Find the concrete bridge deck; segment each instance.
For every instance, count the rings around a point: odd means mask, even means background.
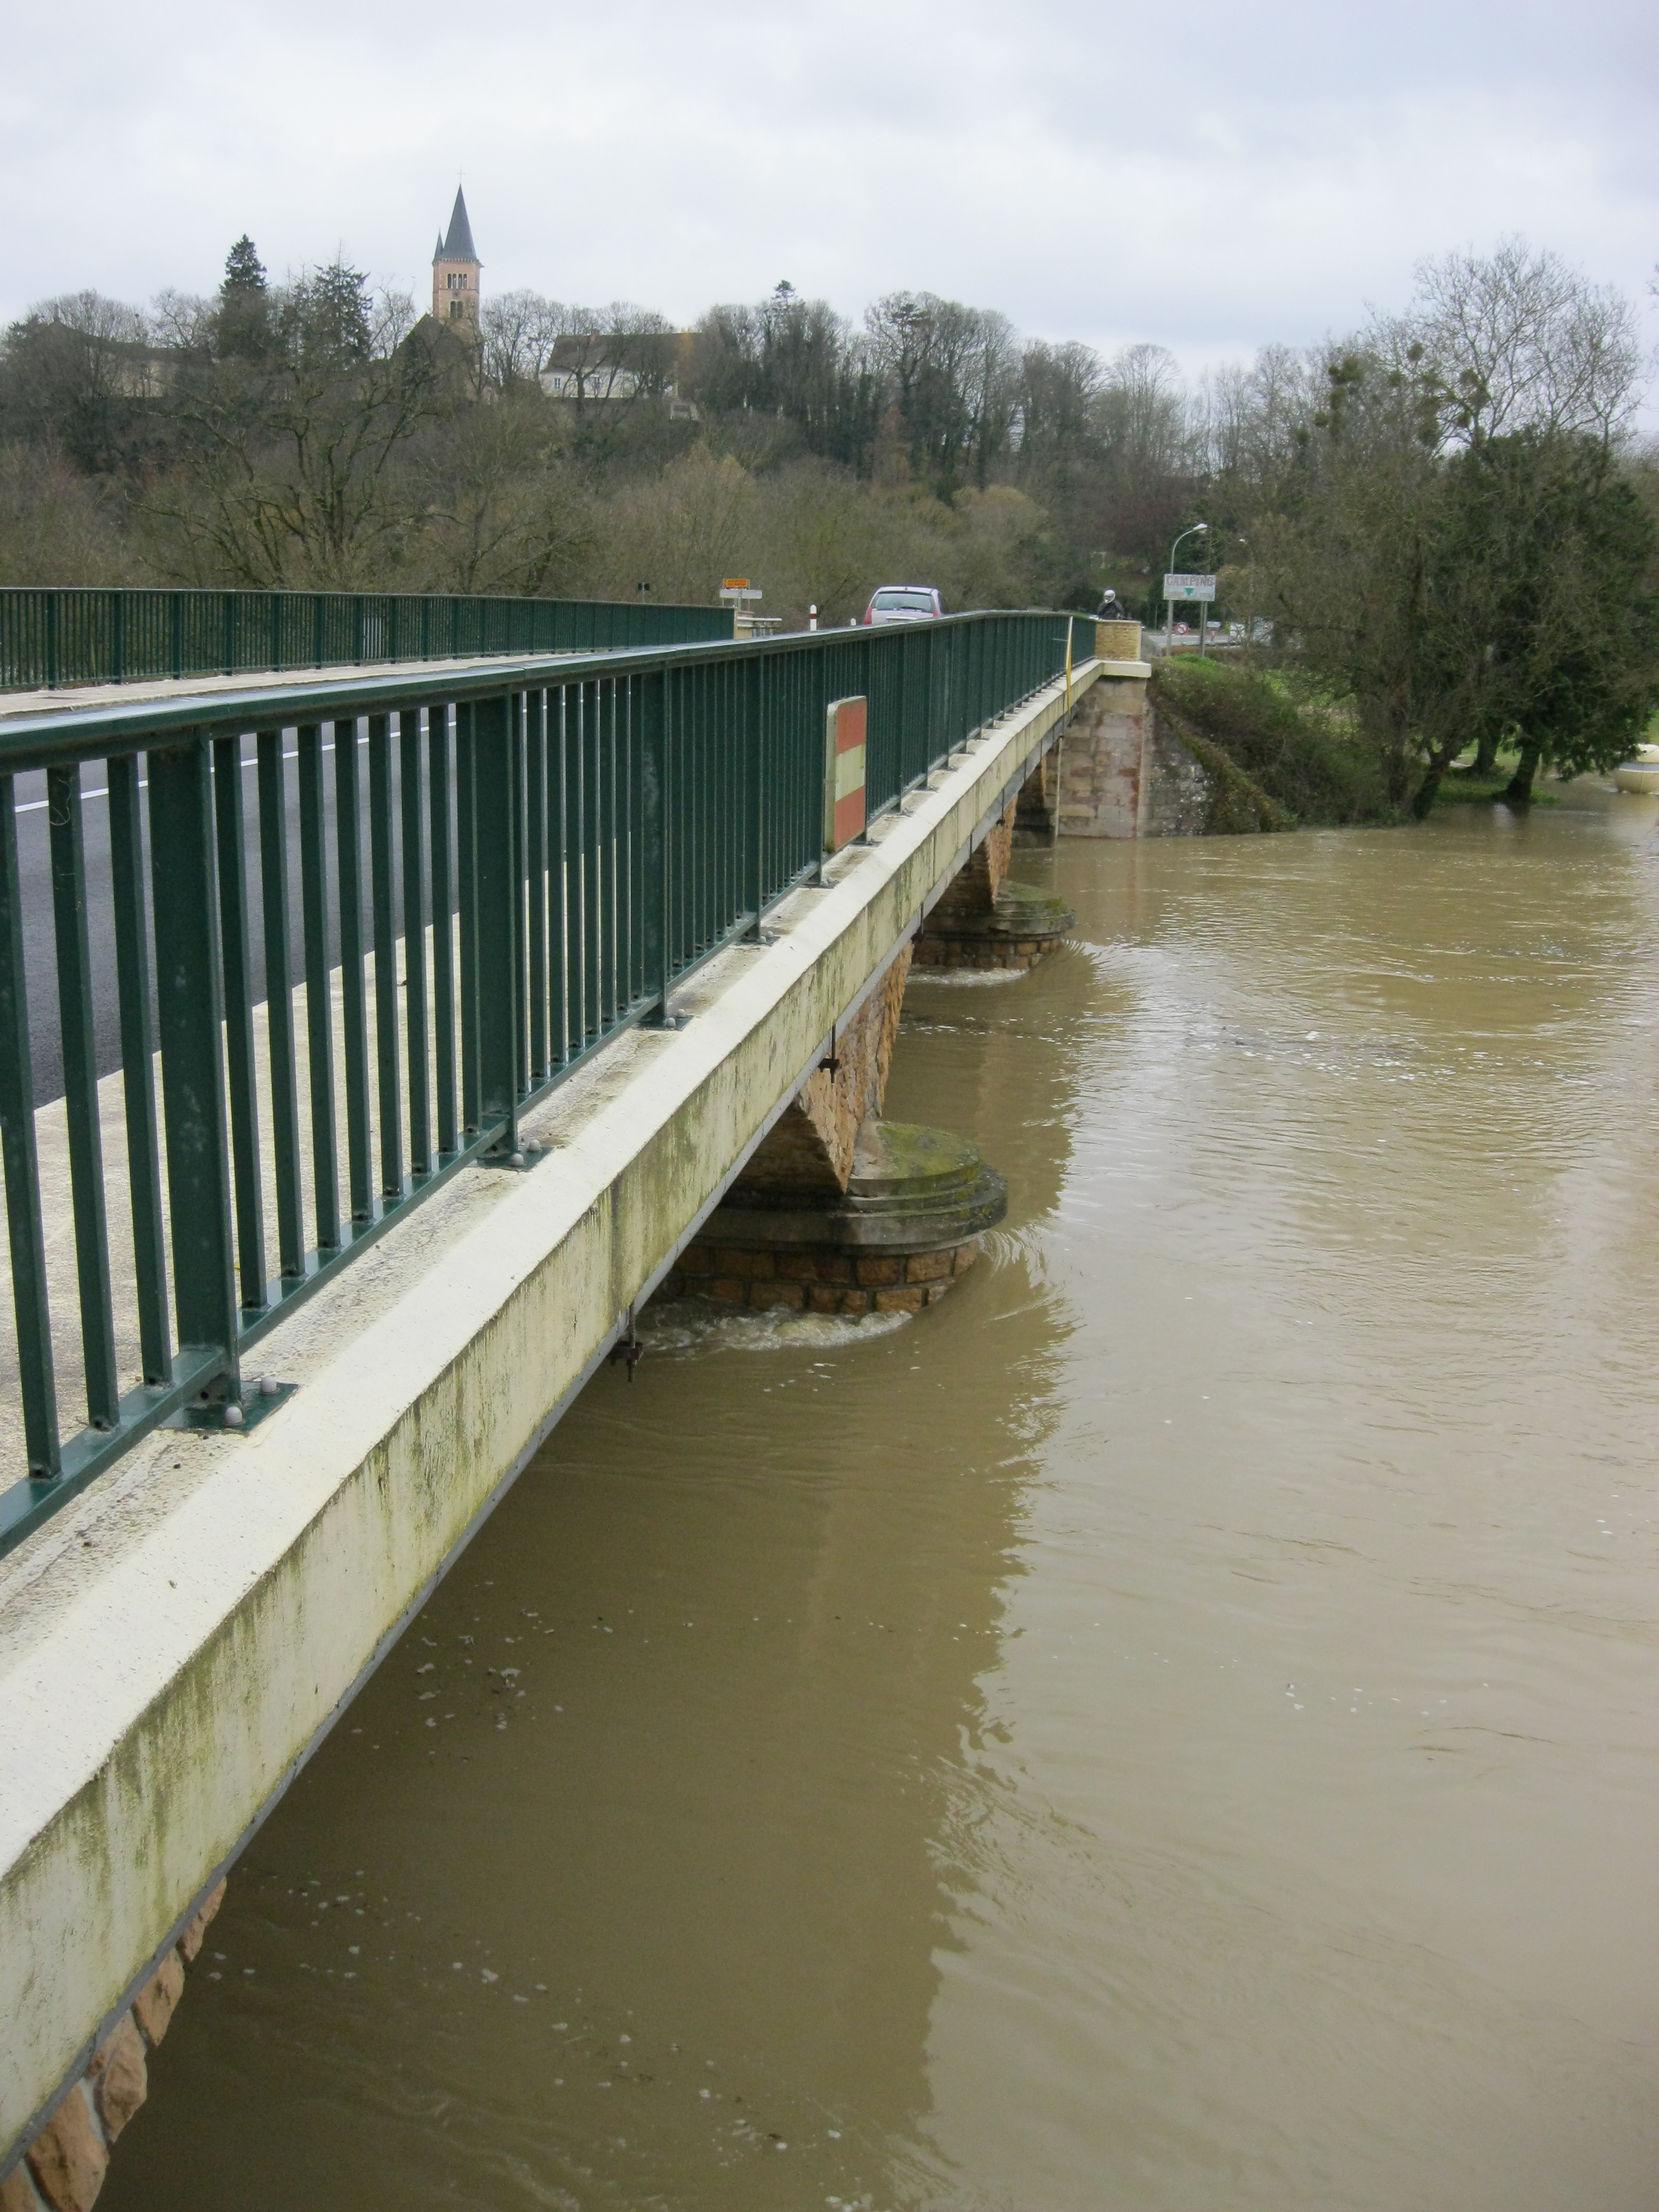
[[[0,2002],[13,2027],[0,2060],[0,2145],[18,2146],[50,2110],[417,1607],[623,1330],[978,845],[1008,811],[1066,720],[1068,684],[1058,680],[993,725],[825,870],[827,880],[768,914],[763,944],[732,945],[690,980],[672,1002],[685,1027],[629,1030],[523,1119],[549,1156],[527,1176],[464,1173],[289,1321],[262,1357],[297,1394],[248,1434],[159,1432],[0,1565]],[[1145,665],[1092,660],[1073,672],[1071,702],[1144,682]]]
[[[347,683],[353,676],[414,678],[441,690],[445,676],[473,672],[491,659],[511,659],[516,668],[556,667],[560,662],[590,657],[590,649],[572,649],[540,654],[502,653],[491,656],[466,655],[428,659],[365,662],[356,667],[332,663],[272,672],[240,671],[229,674],[147,678],[0,692],[0,724],[47,714],[94,713],[113,707],[234,695],[240,697],[264,690],[276,696],[307,684]]]

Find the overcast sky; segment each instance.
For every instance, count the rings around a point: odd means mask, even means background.
[[[463,173],[487,290],[526,286],[584,305],[626,297],[686,321],[714,301],[757,298],[782,277],[853,313],[887,289],[927,289],[1006,311],[1024,331],[1098,344],[1159,341],[1194,368],[1277,340],[1310,342],[1406,297],[1418,258],[1518,231],[1639,300],[1644,339],[1659,337],[1648,281],[1659,252],[1659,11],[1651,0],[1270,0],[1164,9],[1107,0],[957,0],[946,7],[851,0],[836,7],[679,0],[299,0],[227,6],[224,0],[63,0],[50,9],[6,0],[0,144],[7,216],[0,315],[82,285],[142,301],[163,287],[210,291],[234,237],[247,230],[276,276],[334,254],[428,298],[432,245]]]

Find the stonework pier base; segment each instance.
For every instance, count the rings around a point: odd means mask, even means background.
[[[732,1304],[827,1314],[915,1313],[939,1301],[978,1254],[983,1232],[1004,1218],[1007,1186],[969,1140],[945,1130],[884,1121],[880,1112],[912,955],[906,945],[840,1035],[825,1060],[786,1109],[659,1288],[658,1297],[703,1297]]]
[[[1008,878],[1008,870],[1016,830],[1023,822],[1050,820],[1047,756],[934,905],[915,941],[915,959],[917,967],[960,970],[1028,969],[1060,943],[1076,921],[1073,910],[1056,896]]]
[[[942,1298],[980,1252],[982,1232],[1004,1218],[1007,1203],[1006,1184],[966,1139],[937,1128],[871,1120],[860,1133],[848,1189],[834,1200],[809,1203],[776,1192],[767,1204],[725,1204],[710,1218],[705,1241],[687,1248],[666,1287],[672,1295],[702,1296],[735,1304],[825,1314],[916,1313]]]

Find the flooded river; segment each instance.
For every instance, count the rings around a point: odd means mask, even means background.
[[[1024,981],[911,985],[888,1110],[969,1131],[1010,1180],[1013,1208],[988,1257],[938,1311],[875,1336],[840,1323],[734,1322],[661,1334],[630,1389],[618,1369],[596,1380],[249,1850],[111,2171],[107,2212],[1648,2212],[1659,2203],[1659,1494],[1653,1449],[1659,1333],[1659,813],[1582,787],[1530,820],[1459,809],[1421,830],[1066,847],[1020,865],[1075,902],[1079,941]]]

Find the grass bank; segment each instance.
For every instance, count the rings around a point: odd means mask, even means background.
[[[1515,757],[1500,755],[1492,771],[1483,772],[1473,766],[1449,769],[1434,795],[1436,810],[1453,805],[1492,805],[1503,801],[1516,764]],[[1555,795],[1543,788],[1540,781],[1534,783],[1530,804],[1535,807],[1554,806],[1560,802]]]
[[[1154,681],[1154,696],[1244,775],[1293,825],[1350,825],[1394,821],[1378,763],[1338,714],[1313,699],[1298,696],[1275,673],[1237,664],[1189,656],[1159,663]]]

